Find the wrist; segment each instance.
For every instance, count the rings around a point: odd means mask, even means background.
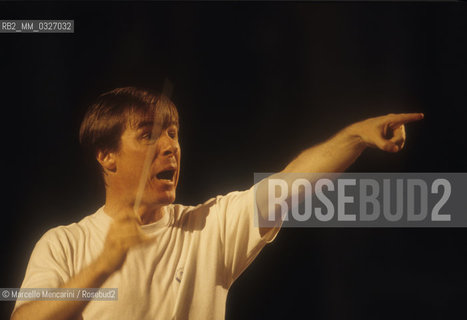
[[[364,141],[363,137],[360,123],[354,123],[343,130],[344,136],[345,134],[345,139],[348,141],[354,146],[359,149],[364,149],[369,145]]]
[[[91,267],[93,268],[97,278],[105,280],[106,279],[115,271],[107,262],[107,260],[104,255],[101,255],[93,264]]]

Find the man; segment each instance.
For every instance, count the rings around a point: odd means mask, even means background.
[[[255,206],[264,219],[268,216],[265,186],[260,181],[256,198],[254,188],[217,197],[197,206],[174,205],[177,184],[179,179],[181,150],[178,141],[178,114],[175,106],[167,97],[136,88],[128,87],[113,90],[100,96],[87,112],[80,128],[80,142],[92,151],[102,170],[106,191],[105,206],[77,223],[50,229],[37,243],[31,256],[22,288],[118,288],[118,301],[17,301],[11,319],[222,319],[225,315],[225,305],[228,289],[264,246],[275,238],[280,226],[255,227]],[[392,114],[359,122],[344,129],[325,142],[306,150],[284,168],[281,174],[292,172],[342,172],[369,146],[396,153],[404,146],[405,138],[404,124],[423,118],[422,114]]]

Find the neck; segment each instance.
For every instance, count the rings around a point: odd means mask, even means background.
[[[111,188],[107,188],[106,193],[106,198],[105,205],[104,209],[106,213],[114,219],[120,217],[130,214],[134,214],[136,217],[140,225],[150,224],[159,220],[163,217],[164,212],[163,209],[164,205],[149,205],[142,203],[135,209],[135,202],[134,198],[127,198],[119,194],[112,191]]]

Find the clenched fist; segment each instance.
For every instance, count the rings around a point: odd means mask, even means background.
[[[120,269],[124,262],[130,248],[153,241],[155,237],[149,237],[142,231],[136,215],[131,211],[118,215],[114,220],[109,229],[104,243],[104,247],[100,257],[99,256],[99,261],[102,268],[106,273],[110,274]]]

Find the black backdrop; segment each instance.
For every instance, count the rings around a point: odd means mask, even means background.
[[[259,2],[188,2],[18,3],[2,2],[0,6],[0,19],[75,19],[75,34],[0,34],[1,129],[4,187],[2,192],[1,247],[2,268],[1,287],[19,287],[30,253],[36,241],[50,227],[73,222],[95,211],[103,202],[103,192],[94,166],[83,155],[76,139],[79,123],[86,107],[99,93],[116,87],[131,85],[161,89],[165,78],[174,84],[173,98],[181,113],[182,170],[177,202],[195,205],[215,195],[248,188],[253,183],[253,172],[277,172],[301,150],[325,139],[347,124],[369,117],[394,112],[425,112],[425,120],[407,127],[407,148],[395,155],[368,149],[348,171],[355,172],[465,172],[467,168],[466,144],[467,8],[463,3],[417,2],[342,2],[303,3]],[[271,319],[294,318],[332,319],[379,319],[452,318],[457,310],[464,314],[467,295],[467,231],[462,229],[315,229],[283,229],[272,245],[268,245],[230,290],[226,319]],[[1,303],[2,316],[7,318],[13,303]]]

